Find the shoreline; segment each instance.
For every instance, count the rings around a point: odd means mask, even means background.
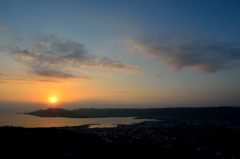
[[[230,118],[228,119],[239,117],[240,115],[240,107],[201,107],[197,108],[189,107],[181,107],[177,108],[160,108],[138,109],[114,109],[110,108],[102,109],[93,109],[81,108],[72,110],[68,110],[60,108],[51,108],[44,110],[41,109],[36,111],[26,113],[22,113],[22,114],[35,116],[42,117],[50,117],[55,118],[53,117],[75,118],[96,118],[119,117],[132,117],[135,119],[157,119],[155,120],[169,119],[200,118],[220,118],[225,119]]]
[[[113,124],[127,124],[138,123],[144,121],[149,121],[149,119],[136,119],[133,117],[116,117],[88,118],[78,118],[58,117],[42,117],[30,115],[13,113],[8,115],[2,116],[5,120],[0,120],[0,127],[3,126],[9,126],[29,128],[34,128],[39,127],[43,128],[56,127],[77,126],[88,125],[92,125],[89,127],[115,127],[117,126]]]

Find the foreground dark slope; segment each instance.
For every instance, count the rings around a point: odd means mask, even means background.
[[[33,158],[40,157],[65,157],[69,154],[75,154],[75,156],[84,155],[91,157],[95,156],[94,154],[104,155],[102,154],[106,152],[106,143],[98,137],[88,134],[78,134],[70,131],[62,130],[47,128],[24,128],[0,127],[1,145],[2,145],[1,152],[1,157],[5,156],[6,158],[15,157],[29,157]]]
[[[128,117],[151,118],[159,119],[166,118],[214,118],[225,119],[238,118],[240,115],[240,108],[238,107],[210,107],[208,108],[166,108],[144,109],[88,109],[82,108],[75,110],[68,110],[57,108],[50,108],[46,110],[40,110],[32,112],[26,113],[26,114],[44,117],[59,117],[82,118],[87,118],[110,117]]]
[[[88,130],[81,127],[47,128],[25,128],[3,127],[0,128],[1,143],[1,157],[4,158],[81,158],[103,158],[137,158],[160,158],[164,159],[175,158],[196,159],[209,158],[213,159],[240,158],[239,145],[240,147],[240,140],[239,136],[240,132],[239,126],[231,128],[224,125],[217,125],[212,122],[208,122],[199,125],[191,124],[190,120],[183,121],[179,120],[169,120],[171,121],[160,122],[149,122],[141,124],[130,125],[121,126],[117,128],[106,128],[102,129],[98,128]],[[236,122],[233,122],[233,125],[240,125]]]

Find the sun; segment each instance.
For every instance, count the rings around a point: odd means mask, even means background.
[[[47,103],[51,105],[52,106],[54,106],[59,103],[59,97],[55,96],[49,96],[47,100]]]
[[[55,99],[51,99],[51,103],[56,103],[56,100]]]

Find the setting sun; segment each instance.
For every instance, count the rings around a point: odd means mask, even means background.
[[[49,98],[49,102],[53,104],[56,104],[58,102],[58,98],[54,97],[50,97],[52,98]]]
[[[54,103],[57,101],[55,99],[51,99],[51,102]]]

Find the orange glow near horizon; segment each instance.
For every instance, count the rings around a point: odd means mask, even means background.
[[[136,85],[115,84],[112,80],[103,80],[101,79],[89,81],[83,80],[82,79],[80,83],[78,79],[72,79],[67,81],[63,79],[60,83],[56,83],[36,82],[19,84],[11,83],[6,83],[0,84],[0,90],[4,90],[0,94],[0,101],[3,99],[8,101],[25,102],[31,102],[42,103],[47,106],[51,106],[56,107],[64,103],[88,102],[91,103],[104,103],[116,105],[117,104],[131,104],[156,103],[159,99],[158,97],[149,95],[147,89],[142,89]],[[151,90],[155,94],[159,94],[159,92],[155,90]],[[165,97],[163,98],[167,100],[167,96],[161,95]]]

